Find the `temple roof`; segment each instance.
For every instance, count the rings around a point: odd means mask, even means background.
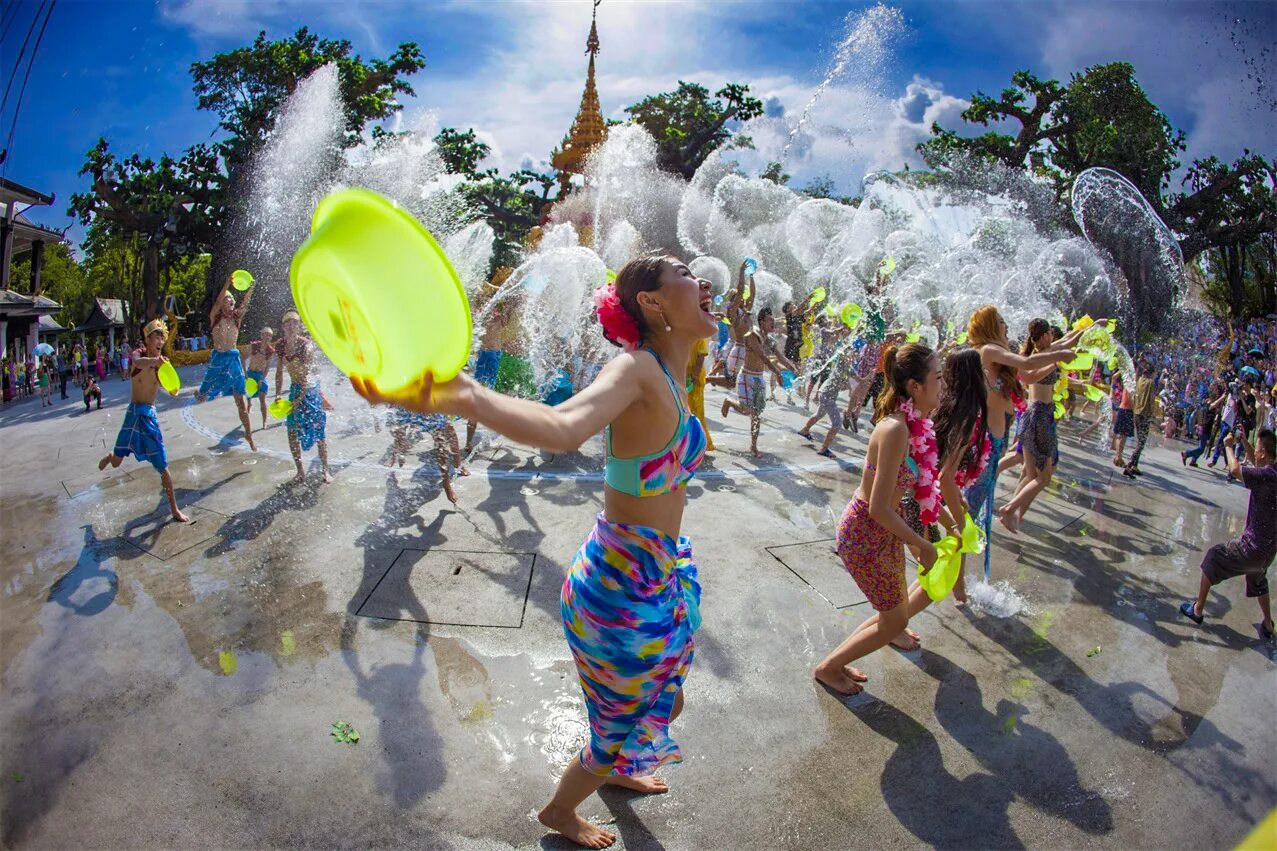
[[[587,44],[586,53],[589,57],[586,82],[579,109],[570,131],[558,149],[552,153],[551,164],[559,173],[560,191],[565,194],[569,189],[571,175],[583,173],[587,156],[595,147],[606,139],[607,127],[601,113],[595,78],[595,58],[600,48],[597,27],[597,8],[599,0],[594,3],[595,11]]]

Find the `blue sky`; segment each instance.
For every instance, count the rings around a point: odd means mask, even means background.
[[[418,96],[404,100],[403,126],[473,126],[494,148],[493,164],[505,170],[546,160],[575,115],[585,72],[584,42],[589,26],[589,0],[550,2],[434,0],[407,3],[354,0],[160,0],[153,2],[58,0],[37,56],[3,175],[57,196],[53,207],[28,211],[30,218],[57,228],[68,226],[67,202],[87,185],[76,173],[100,134],[120,153],[173,154],[216,135],[215,117],[196,110],[188,69],[192,62],[250,42],[260,28],[279,38],[306,24],[324,37],[349,39],[362,55],[386,55],[402,40],[421,44],[428,67],[412,80]],[[1018,67],[1061,78],[1097,62],[1128,59],[1151,96],[1189,136],[1190,154],[1235,157],[1245,146],[1270,156],[1277,154],[1277,116],[1272,107],[1277,79],[1277,2],[915,2],[895,2],[905,26],[876,64],[859,55],[819,101],[786,166],[797,186],[826,173],[851,194],[865,170],[914,162],[912,150],[933,119],[952,126],[972,91],[998,92]],[[605,1],[599,10],[599,90],[605,113],[614,118],[643,95],[673,88],[680,78],[716,87],[727,81],[745,82],[769,104],[768,116],[749,128],[760,150],[741,159],[749,169],[776,157],[813,91],[831,67],[836,45],[868,4],[712,0],[665,2]],[[18,0],[0,50],[0,68],[7,75],[40,3]],[[0,125],[8,137],[19,78]]]

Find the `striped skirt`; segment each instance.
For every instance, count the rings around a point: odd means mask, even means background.
[[[561,610],[565,632],[579,675],[590,721],[590,740],[579,756],[582,765],[593,774],[647,775],[666,763],[682,761],[680,749],[667,733],[671,712],[694,656],[693,632],[699,625],[700,586],[687,537],[674,538],[651,527],[609,522],[601,514],[570,567],[562,589]]]

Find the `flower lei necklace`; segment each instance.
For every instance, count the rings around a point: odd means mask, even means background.
[[[940,500],[938,477],[938,447],[932,421],[920,414],[909,399],[904,399],[897,408],[905,418],[910,434],[909,455],[919,470],[913,496],[920,508],[919,517],[924,526],[936,522],[939,516]]]
[[[955,482],[959,488],[963,488],[969,483],[978,480],[987,467],[991,453],[992,445],[988,430],[984,426],[982,419],[977,419],[971,442],[974,446],[977,435],[982,435],[982,443],[978,462],[973,470],[965,466],[957,470],[955,474]]]

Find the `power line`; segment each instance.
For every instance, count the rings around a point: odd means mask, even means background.
[[[0,116],[2,116],[9,97],[12,86],[24,57],[28,43],[39,19],[44,10],[46,0],[41,0],[41,4],[33,18],[27,34],[10,75],[3,99],[0,103]]]
[[[7,37],[8,32],[12,24],[17,18],[16,11],[18,4],[17,0],[11,0],[0,15],[0,26],[3,26],[3,30],[0,34],[0,43]]]
[[[5,160],[7,164],[12,149],[12,144],[17,125],[21,107],[27,84],[41,42],[57,0],[50,0],[48,8],[31,53],[26,71],[16,104],[10,132],[5,147]],[[4,170],[7,171],[7,166],[3,165]]]

